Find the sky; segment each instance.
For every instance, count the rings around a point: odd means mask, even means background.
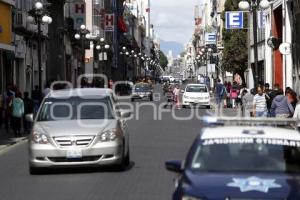
[[[151,18],[152,22],[151,22],[154,26],[155,31],[159,38],[165,41],[172,41],[179,42],[183,44],[187,42],[191,39],[194,27],[194,9],[195,5],[200,4],[200,0],[151,0]]]

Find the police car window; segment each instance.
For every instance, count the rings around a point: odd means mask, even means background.
[[[300,161],[299,163],[300,149],[297,147],[283,146],[277,145],[255,144],[215,144],[213,145],[203,146],[199,146],[195,152],[190,166],[191,169],[199,171],[218,171],[222,172],[226,171],[245,172],[251,172],[255,171],[260,172],[281,172],[300,173]]]

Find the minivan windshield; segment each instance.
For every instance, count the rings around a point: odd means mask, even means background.
[[[108,96],[100,99],[85,99],[78,97],[72,97],[67,99],[47,98],[44,102],[38,115],[37,121],[49,121],[72,120],[92,120],[111,119],[115,118],[111,101]]]

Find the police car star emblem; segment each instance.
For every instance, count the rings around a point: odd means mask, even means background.
[[[245,179],[239,178],[233,178],[233,182],[227,184],[228,187],[235,187],[240,188],[241,193],[242,192],[257,191],[261,192],[268,193],[269,189],[276,188],[281,188],[281,185],[275,183],[276,180],[274,179],[261,179],[257,177],[250,177]]]

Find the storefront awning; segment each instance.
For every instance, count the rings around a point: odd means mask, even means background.
[[[3,50],[15,52],[15,46],[5,44],[1,43],[0,44],[0,50]]]

